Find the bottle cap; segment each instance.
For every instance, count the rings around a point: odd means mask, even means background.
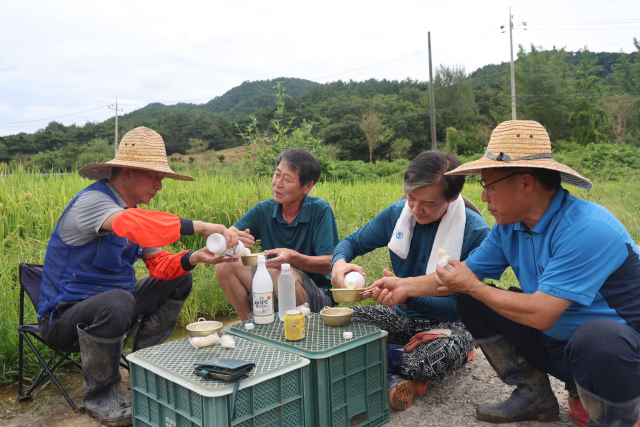
[[[254,328],[254,324],[252,323],[246,323],[244,326],[245,330],[253,330]]]
[[[343,333],[343,338],[348,340],[353,338],[353,332],[350,332],[348,331]]]
[[[290,264],[285,263],[281,265],[281,269],[284,270],[290,270]]]
[[[263,255],[259,255],[257,258],[258,263],[262,262],[262,263],[266,262],[265,256]]]

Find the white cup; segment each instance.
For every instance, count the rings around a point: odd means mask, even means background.
[[[358,272],[354,271],[352,272],[351,272],[346,275],[344,280],[345,288],[349,288],[348,284],[353,283],[354,285],[353,289],[358,289],[363,288],[365,287],[365,283],[366,281],[364,276]]]

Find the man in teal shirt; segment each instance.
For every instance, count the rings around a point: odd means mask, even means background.
[[[320,166],[316,157],[305,148],[293,148],[282,151],[276,159],[276,169],[272,178],[273,198],[259,203],[253,207],[230,228],[240,235],[252,239],[260,239],[263,251],[269,255],[266,266],[273,280],[276,297],[278,293],[277,282],[282,264],[288,263],[296,280],[296,305],[308,302],[311,310],[315,312],[334,304],[327,289],[331,287],[330,277],[332,252],[339,241],[334,215],[329,203],[322,199],[307,195],[320,177]],[[242,320],[251,319],[252,279],[255,270],[245,267],[239,262],[217,266],[216,274],[223,292]]]

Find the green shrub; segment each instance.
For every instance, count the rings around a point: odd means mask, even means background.
[[[477,153],[483,153],[486,149],[486,142],[477,134],[473,128],[466,130],[458,130],[452,127],[446,128],[446,143],[445,150],[446,152],[458,155],[469,155]]]

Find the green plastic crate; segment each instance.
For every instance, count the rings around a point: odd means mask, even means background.
[[[264,426],[285,427],[307,426],[310,418],[308,367],[310,361],[298,355],[242,338],[236,338],[236,349],[226,349],[218,345],[195,350],[186,338],[135,352],[127,357],[130,364],[131,391],[134,426],[145,427],[260,427]],[[236,420],[231,421],[229,403],[234,383],[206,380],[193,373],[193,363],[216,358],[240,359],[257,364],[248,377],[242,380],[237,396]]]
[[[320,315],[316,314],[305,319],[305,339],[298,341],[287,341],[284,336],[284,323],[277,318],[273,323],[266,325],[255,324],[254,329],[250,331],[244,329],[244,322],[227,327],[226,332],[294,353],[310,359],[310,386],[311,400],[314,404],[312,410],[312,426],[350,427],[359,426],[373,427],[383,424],[389,420],[389,408],[387,392],[386,357],[386,340],[387,332],[368,325],[352,323],[344,327],[329,327],[324,324]],[[354,337],[348,341],[343,338],[344,331],[351,331]]]

